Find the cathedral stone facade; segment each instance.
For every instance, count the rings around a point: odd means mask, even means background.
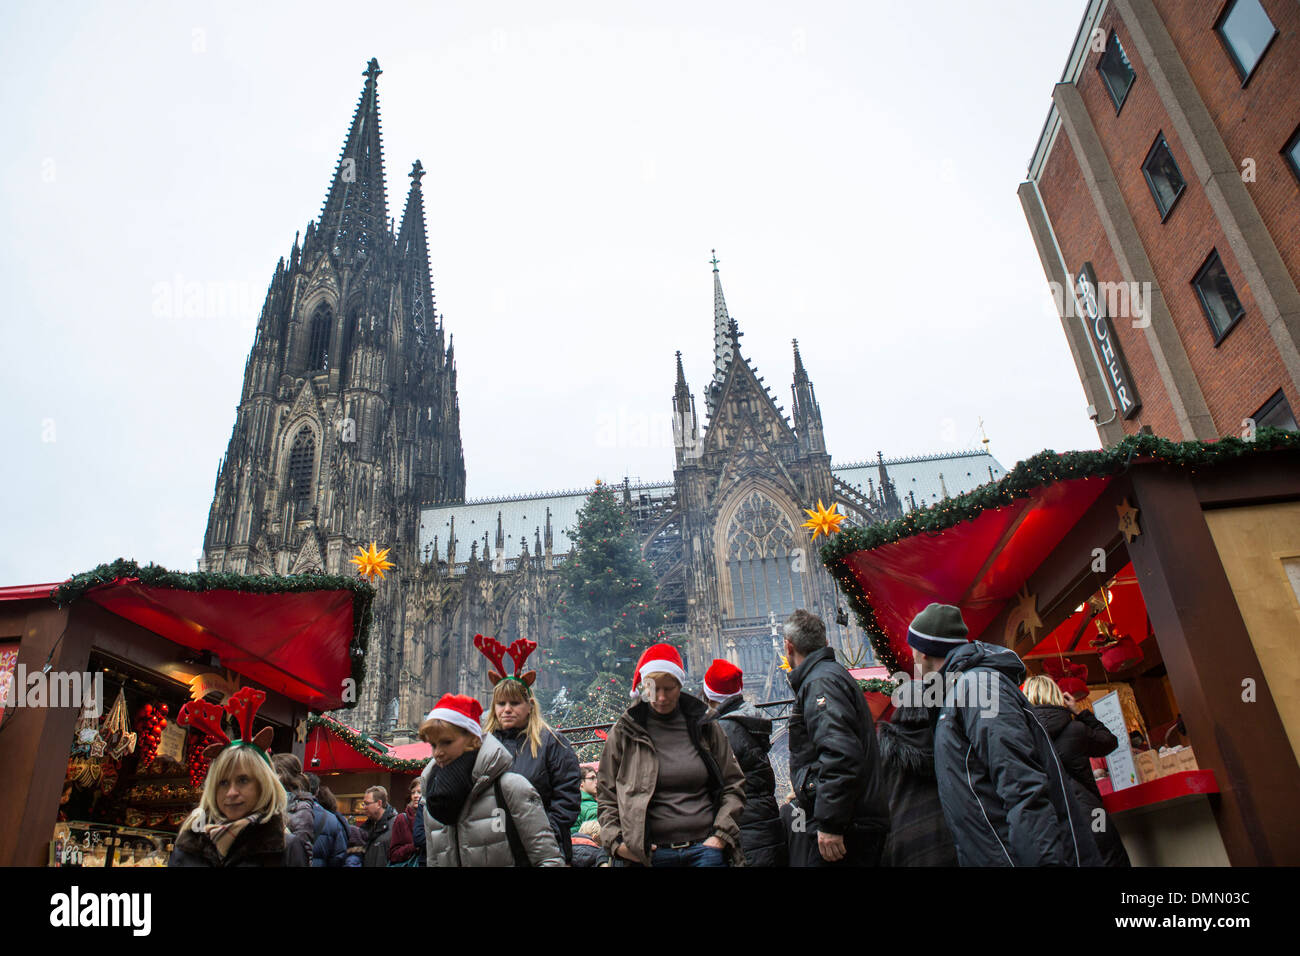
[[[398,740],[410,732],[438,695],[450,691],[487,696],[486,662],[471,645],[475,633],[537,640],[544,687],[561,568],[570,555],[569,532],[590,488],[466,501],[453,350],[433,303],[418,159],[413,165],[404,214],[395,235],[388,219],[377,93],[378,63],[373,59],[323,210],[275,271],[250,354],[232,436],[218,473],[204,544],[204,568],[252,573],[352,572],[347,558],[373,540],[390,549],[395,566],[378,586],[365,681],[356,708],[340,716],[363,731]],[[703,421],[677,355],[673,410],[676,458],[672,481],[621,486],[669,617],[670,638],[683,647],[689,672],[698,679],[713,657],[727,656],[747,670],[747,691],[763,700],[783,694],[777,664],[779,622],[798,606],[823,615],[833,644],[852,654],[869,646],[850,620],[805,528],[803,508],[835,502],[854,524],[886,520],[1003,475],[1002,467],[985,451],[832,465],[812,382],[795,342],[789,415],[742,353],[739,324],[729,315],[714,257],[713,376],[704,389]]]

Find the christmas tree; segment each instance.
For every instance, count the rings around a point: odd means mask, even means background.
[[[662,640],[666,615],[655,599],[655,586],[650,568],[641,555],[639,537],[615,491],[600,481],[578,514],[576,529],[567,532],[574,543],[573,556],[561,567],[563,592],[558,602],[554,638],[547,651],[546,664],[566,686],[568,699],[578,706],[609,686],[621,688],[624,708],[634,665],[645,647]]]
[[[557,728],[593,727],[601,725],[612,725],[633,701],[629,694],[631,676],[602,675],[574,699],[565,692],[558,694],[547,711],[549,721]],[[598,730],[590,732],[583,731],[570,738],[571,742],[579,739],[590,740],[593,736],[601,739],[576,748],[580,763],[600,760],[607,732]]]

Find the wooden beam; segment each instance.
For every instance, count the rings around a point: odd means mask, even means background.
[[[1200,767],[1213,770],[1221,788],[1216,817],[1232,865],[1300,865],[1300,828],[1294,827],[1294,805],[1300,789],[1300,767],[1292,757],[1291,746],[1204,517],[1192,477],[1183,469],[1153,464],[1133,468],[1131,479],[1141,532],[1128,547],[1169,678]],[[1242,686],[1246,678],[1255,680],[1256,698],[1243,701]]]

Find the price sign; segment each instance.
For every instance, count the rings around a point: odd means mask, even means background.
[[[1119,743],[1116,749],[1106,756],[1108,770],[1113,791],[1118,791],[1136,785],[1138,778],[1118,692],[1113,691],[1092,703],[1092,709],[1095,716],[1116,738]]]

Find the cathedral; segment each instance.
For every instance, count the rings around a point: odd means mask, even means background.
[[[373,58],[322,210],[276,267],[253,341],[228,450],[219,467],[203,547],[203,569],[252,573],[352,572],[347,559],[372,540],[390,549],[395,566],[377,589],[365,680],[355,709],[339,716],[360,729],[392,740],[406,737],[441,692],[484,694],[487,663],[472,646],[474,634],[537,640],[544,687],[560,569],[572,551],[568,535],[591,487],[467,501],[453,347],[433,300],[418,159],[412,165],[405,208],[396,235],[389,220],[377,91],[379,65]],[[853,525],[888,520],[1002,476],[1003,468],[985,451],[832,464],[814,388],[795,341],[789,415],[742,352],[740,327],[728,311],[715,255],[713,266],[713,372],[698,410],[678,353],[672,398],[675,461],[671,480],[620,486],[669,616],[669,635],[697,679],[714,657],[728,657],[747,671],[747,691],[759,700],[779,696],[779,623],[798,606],[823,616],[833,645],[866,664],[869,644],[847,615],[803,523],[806,506],[835,502]]]

